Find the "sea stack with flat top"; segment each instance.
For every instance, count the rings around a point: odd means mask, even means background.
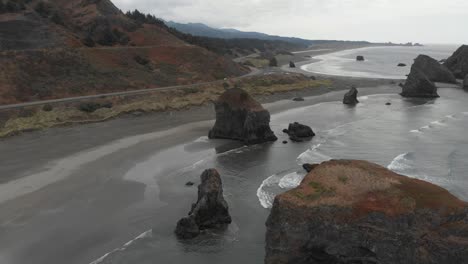
[[[397,174],[381,166],[364,161],[348,160],[333,160],[314,166],[298,187],[276,197],[267,222],[265,264],[374,263],[424,264],[431,263],[466,263],[468,256],[468,203],[460,200],[445,189],[427,182]]]
[[[265,109],[245,91],[239,88],[232,88],[223,93],[215,103],[216,121],[214,126],[209,133],[209,138],[231,139],[241,141],[248,145],[256,144],[278,140],[270,127],[270,113]]]
[[[203,172],[201,176],[201,183],[198,187],[198,198],[196,203],[192,205],[192,208],[188,216],[183,218],[178,221],[175,232],[178,238],[183,239],[188,239],[193,238],[199,235],[201,231],[208,229],[215,229],[222,228],[231,223],[231,217],[229,213],[228,205],[223,196],[223,190],[221,178],[217,170],[215,169],[208,169]]]

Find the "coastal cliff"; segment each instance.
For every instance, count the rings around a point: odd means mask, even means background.
[[[218,100],[214,103],[216,114],[216,123],[209,133],[209,138],[233,139],[243,141],[246,145],[256,144],[278,140],[269,126],[270,120],[270,113],[265,109],[245,91],[239,88],[232,88],[223,93]]]
[[[276,197],[267,224],[265,264],[346,263],[463,263],[468,259],[468,204],[458,199],[447,191],[433,184],[399,175],[380,166],[365,161],[334,160],[317,165],[304,179],[299,187]]]

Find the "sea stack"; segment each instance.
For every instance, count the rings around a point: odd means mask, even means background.
[[[291,141],[297,142],[301,142],[305,139],[310,138],[315,136],[315,134],[312,129],[308,126],[296,122],[289,124],[288,129],[285,129],[282,131],[289,135]]]
[[[295,68],[296,66],[294,62],[292,61],[290,61],[289,66],[291,68]]]
[[[175,232],[178,238],[183,239],[188,239],[193,238],[199,235],[201,231],[208,229],[222,228],[231,223],[231,217],[228,209],[228,205],[223,196],[223,190],[221,178],[216,169],[208,169],[203,172],[201,176],[201,183],[198,187],[198,198],[196,203],[192,205],[192,208],[187,217],[185,217],[178,221]]]
[[[358,91],[356,87],[352,86],[350,90],[345,94],[343,100],[343,104],[351,105],[355,105],[359,103],[359,102],[357,99],[357,97]]]
[[[218,100],[214,103],[216,114],[216,123],[209,133],[209,138],[233,139],[243,141],[246,145],[257,144],[272,141],[276,141],[277,139],[270,127],[270,113],[265,109],[245,91],[239,88],[232,88],[223,93]]]
[[[404,97],[411,97],[432,98],[440,97],[437,92],[437,88],[433,82],[429,80],[429,79],[425,74],[421,72],[421,70],[413,65],[410,73],[405,83],[402,88],[402,92],[401,95]]]
[[[364,56],[360,55],[356,57],[356,60],[359,61],[364,61],[365,60]]]
[[[452,72],[445,66],[441,64],[436,60],[426,55],[419,55],[415,60],[413,66],[419,69],[423,73],[433,82],[456,83],[456,79]]]
[[[461,201],[444,189],[430,183],[396,174],[381,166],[364,161],[342,160],[332,160],[314,167],[298,187],[276,197],[267,223],[265,264],[346,263],[388,263],[411,264],[436,263],[465,263],[468,258],[468,203]]]
[[[452,71],[456,78],[463,79],[468,73],[468,45],[462,45],[461,47],[457,49],[453,55],[447,59],[444,63],[445,66]]]

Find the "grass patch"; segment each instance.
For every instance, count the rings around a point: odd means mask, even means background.
[[[347,183],[349,180],[349,178],[345,176],[338,176],[338,179],[341,183],[346,184],[347,184]]]
[[[50,105],[44,108],[40,106],[29,108],[22,110],[16,110],[4,117],[5,122],[2,128],[0,125],[0,137],[3,137],[16,134],[22,131],[39,130],[64,125],[105,121],[116,117],[120,115],[137,111],[142,112],[157,112],[171,110],[180,110],[209,103],[217,99],[225,90],[226,83],[221,83],[163,91],[158,91],[140,95],[107,97],[104,101],[100,99],[88,100],[84,100],[80,102],[59,104]],[[238,85],[253,96],[265,95],[316,87],[331,86],[331,81],[327,80],[311,80],[304,76],[300,75],[281,75],[259,76],[251,77],[233,81],[227,85],[234,86]],[[91,104],[102,104],[106,103],[110,104],[111,108],[100,108],[90,112],[84,112],[79,110],[78,106],[81,104]],[[23,113],[28,112],[27,116]]]
[[[308,185],[314,189],[314,193],[307,196],[308,199],[313,200],[317,199],[324,196],[334,196],[336,192],[335,188],[332,187],[332,188],[327,187],[318,182],[311,181]]]

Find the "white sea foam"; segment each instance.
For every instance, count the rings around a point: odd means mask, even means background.
[[[332,158],[326,155],[319,152],[315,149],[309,149],[298,156],[297,161],[298,164],[311,163],[313,164],[322,163],[322,162],[331,160]]]
[[[200,143],[207,143],[209,142],[209,138],[207,136],[204,136],[200,137],[193,142]]]
[[[305,176],[305,174],[303,173],[293,172],[283,176],[279,182],[279,187],[285,189],[291,189],[296,187],[299,186],[302,180]]]
[[[443,123],[443,120],[439,120],[431,122],[431,124],[441,126],[445,126],[447,125]]]
[[[409,152],[408,153],[404,153],[399,155],[395,158],[392,161],[387,167],[390,170],[394,172],[399,174],[404,175],[415,178],[428,180],[427,179],[427,175],[426,175],[418,170],[415,161],[415,153]]]
[[[263,181],[259,188],[257,190],[257,196],[262,207],[267,208],[271,208],[276,194],[273,193],[268,191],[267,188],[276,186],[279,184],[281,177],[275,174],[274,174]]]
[[[411,163],[412,153],[404,153],[399,155],[395,158],[392,161],[387,167],[388,169],[398,173],[412,168],[411,165]]]
[[[422,133],[419,129],[417,130],[412,130],[409,132],[414,133]]]
[[[123,251],[138,240],[152,237],[152,230],[149,230],[141,234],[132,240],[131,240],[125,244],[120,248],[115,249],[105,254],[101,257],[97,259],[90,263],[91,264],[98,264],[103,262],[107,257],[113,253],[121,251]]]

